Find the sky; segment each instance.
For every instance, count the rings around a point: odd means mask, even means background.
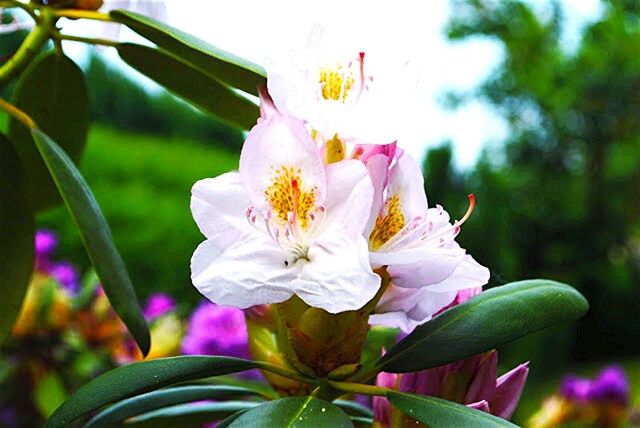
[[[332,0],[314,1],[284,0],[238,0],[223,2],[200,0],[166,0],[166,13],[159,18],[214,45],[260,64],[284,51],[303,46],[313,25],[320,24],[345,38],[356,37],[417,65],[419,80],[414,125],[404,131],[401,144],[415,158],[421,159],[428,148],[450,140],[454,147],[455,164],[462,169],[472,166],[484,146],[502,141],[508,132],[506,124],[489,106],[480,101],[472,101],[455,110],[449,110],[443,106],[442,100],[447,91],[467,91],[473,89],[488,76],[501,60],[503,54],[498,43],[486,38],[478,38],[452,43],[445,38],[444,29],[452,11],[449,0],[433,0],[422,2],[405,0],[387,1]],[[582,26],[598,17],[602,11],[599,0],[560,0],[567,18],[564,39],[568,48],[577,43]],[[142,8],[141,12],[148,13],[154,1],[106,0],[105,5],[116,7]],[[95,32],[95,27],[74,23],[63,23],[64,32],[72,34]],[[142,41],[129,30],[119,32],[121,39],[138,42]],[[530,0],[534,7],[542,8],[550,3],[545,0]],[[118,56],[111,52],[115,63]]]

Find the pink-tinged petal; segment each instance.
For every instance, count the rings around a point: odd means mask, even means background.
[[[279,114],[279,113],[274,104],[273,100],[268,92],[266,85],[259,85],[258,89],[260,104],[260,120],[268,119],[274,116]]]
[[[353,158],[361,161],[366,164],[372,157],[382,154],[387,160],[387,166],[389,166],[396,155],[397,143],[393,142],[394,143],[381,145],[375,144],[360,144],[355,146],[353,154]]]
[[[526,382],[529,370],[528,362],[520,365],[497,379],[497,384],[496,395],[491,401],[491,409],[493,414],[504,419],[510,419],[515,411]]]
[[[415,393],[432,396],[439,397],[442,392],[443,371],[441,367],[438,367],[421,371],[416,373],[417,377]]]
[[[467,255],[450,276],[439,283],[429,286],[429,290],[436,292],[455,291],[467,289],[472,289],[480,287],[488,283],[490,276],[490,271],[485,267],[476,262],[470,255]]]
[[[310,262],[298,263],[301,269],[297,279],[291,285],[296,294],[309,305],[334,313],[359,309],[374,297],[380,286],[381,280],[379,276],[372,271],[368,261],[368,244],[362,236],[352,237],[338,230],[334,232],[327,232],[316,238],[309,248],[308,255]]]
[[[226,231],[230,228],[240,230],[250,227],[244,214],[251,203],[247,195],[238,172],[229,172],[214,178],[203,179],[195,183],[192,189],[191,206],[192,215],[202,234],[208,238],[212,238]]]
[[[396,161],[396,164],[392,167],[387,188],[388,198],[397,193],[400,197],[400,202],[402,211],[407,223],[417,216],[425,216],[428,207],[427,200],[424,188],[424,181],[420,165],[409,155],[405,153]]]
[[[272,185],[275,177],[282,173],[282,168],[292,169],[301,192],[313,192],[316,206],[324,204],[326,192],[326,179],[324,166],[319,149],[311,138],[302,121],[293,117],[281,115],[276,115],[268,119],[262,120],[251,130],[245,142],[241,153],[239,171],[248,194],[255,207],[262,212],[271,206],[267,199],[265,193]]]
[[[400,288],[390,285],[376,307],[375,312],[370,318],[370,323],[376,325],[381,325],[399,328],[406,332],[410,332],[417,326],[427,321],[443,307],[447,306],[455,298],[456,292],[434,293],[430,292],[427,288],[421,289]]]
[[[481,360],[476,372],[468,388],[464,398],[464,403],[470,403],[483,400],[490,400],[495,396],[496,392],[497,364],[497,353],[495,350],[481,355]]]
[[[242,232],[231,229],[226,233],[218,235],[215,240],[209,239],[200,244],[194,253],[191,262],[191,278],[194,285],[204,296],[215,303],[244,309],[254,305],[283,302],[293,295],[290,285],[297,275],[297,269],[285,266],[283,253],[269,237],[249,228],[249,232]]]
[[[459,304],[463,303],[481,293],[482,293],[482,287],[473,287],[475,288],[470,288],[458,291],[458,293],[456,297],[456,303]]]
[[[373,397],[372,401],[374,414],[374,419],[384,427],[390,426],[391,422],[392,407],[389,401],[383,397]],[[381,372],[377,375],[375,385],[381,387],[395,389],[397,385],[400,375],[385,372]],[[403,377],[408,375],[402,375]]]
[[[371,213],[374,189],[366,168],[361,162],[354,160],[345,160],[330,164],[326,167],[327,193],[325,204],[326,217],[322,229],[327,230],[339,230],[354,238],[362,235]]]
[[[491,413],[489,404],[486,400],[482,400],[477,402],[465,405],[468,407],[488,413]]]
[[[417,288],[432,287],[445,281],[453,275],[458,267],[465,260],[465,252],[461,249],[442,249],[414,248],[412,249],[404,250],[391,254],[387,257],[373,253],[371,255],[371,262],[375,267],[379,263],[383,265],[388,265],[388,271],[392,279],[393,283],[399,287],[408,288]],[[400,257],[406,256],[405,260],[410,260],[418,257],[418,253],[422,259],[418,262],[410,264],[405,264]],[[470,286],[464,286],[461,288],[467,288]]]
[[[399,376],[398,374],[384,372],[380,372],[376,377],[375,385],[381,387],[395,389]]]
[[[370,236],[371,233],[375,225],[377,217],[381,212],[384,203],[383,199],[385,184],[388,173],[388,160],[384,154],[377,154],[369,159],[366,164],[367,170],[373,186],[373,198],[371,208],[371,212],[368,223],[364,232],[364,236]],[[375,146],[379,148],[383,146]]]

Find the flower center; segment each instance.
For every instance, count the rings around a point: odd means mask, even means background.
[[[301,172],[300,168],[295,169],[292,167],[282,166],[276,170],[270,185],[265,191],[265,196],[282,224],[291,224],[305,230],[308,228],[315,206],[315,189],[305,189],[300,176]]]
[[[378,216],[373,230],[369,238],[369,243],[371,250],[376,250],[379,248],[400,231],[405,225],[405,218],[402,212],[400,202],[400,197],[397,193],[386,200],[386,214]]]
[[[344,102],[355,82],[352,71],[348,67],[346,70],[343,66],[339,65],[335,67],[324,67],[320,69],[319,82],[321,85],[321,89],[322,97],[327,100],[334,100]]]

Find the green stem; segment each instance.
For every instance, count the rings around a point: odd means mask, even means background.
[[[101,12],[83,10],[73,9],[61,9],[57,10],[53,10],[52,14],[60,19],[62,17],[72,19],[88,19],[109,22],[115,22],[108,14],[100,13]]]
[[[265,362],[258,361],[259,368],[266,371],[285,377],[299,381],[305,383],[314,385],[318,382],[311,378],[302,375],[298,373],[276,365]]]
[[[19,121],[24,124],[27,128],[32,129],[38,128],[35,121],[28,115],[24,112],[12,104],[5,101],[4,99],[0,98],[0,109],[5,111]]]
[[[96,38],[92,38],[76,36],[68,35],[63,34],[57,31],[52,31],[52,36],[57,40],[63,40],[80,42],[90,44],[94,44],[107,46],[114,47],[118,45],[118,42],[106,39]]]
[[[30,3],[25,3],[21,1],[17,0],[5,0],[0,2],[0,7],[6,8],[17,7],[22,9],[28,13],[36,22],[40,22],[40,17],[36,14],[35,7]]]
[[[347,382],[331,381],[327,382],[334,388],[342,391],[347,392],[358,394],[370,395],[375,396],[385,396],[389,390],[388,388],[379,387],[375,386],[357,383]]]
[[[40,20],[26,38],[13,56],[7,60],[7,62],[0,67],[0,88],[10,81],[26,68],[31,61],[39,52],[49,38],[49,32],[55,21],[49,14],[43,13]]]

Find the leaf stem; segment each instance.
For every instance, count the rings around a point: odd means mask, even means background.
[[[263,370],[285,377],[309,384],[316,385],[317,381],[311,378],[302,375],[298,373],[288,369],[269,363],[261,361],[257,361],[258,367]]]
[[[17,0],[5,0],[0,2],[0,7],[7,8],[17,7],[22,9],[28,13],[36,22],[40,22],[40,18],[36,12],[36,8],[30,3],[25,3],[21,1]]]
[[[368,395],[375,396],[385,396],[390,389],[371,385],[357,383],[336,381],[331,381],[331,380],[327,382],[334,388],[343,391],[352,393]]]
[[[71,9],[61,9],[57,10],[52,10],[53,15],[59,18],[62,17],[72,19],[88,19],[109,22],[115,22],[108,14],[100,13],[101,12],[83,10]]]
[[[24,124],[27,128],[32,129],[38,128],[35,122],[29,115],[24,112],[12,104],[7,102],[2,98],[0,98],[0,108],[5,111],[19,121]]]
[[[118,45],[119,43],[115,41],[106,39],[96,38],[83,37],[79,36],[67,35],[63,34],[56,30],[51,32],[53,37],[57,40],[63,40],[79,42],[90,44],[107,46],[114,47]]]
[[[31,61],[39,52],[49,38],[49,32],[55,21],[50,14],[45,12],[41,16],[36,25],[28,35],[13,56],[10,57],[0,68],[0,87],[2,87],[24,70]]]

